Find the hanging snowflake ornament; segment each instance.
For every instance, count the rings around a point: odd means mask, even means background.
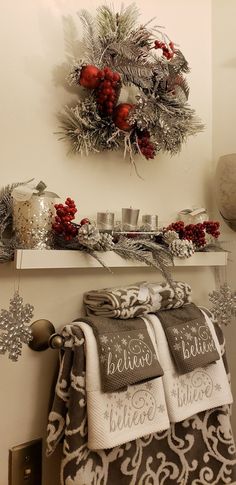
[[[232,317],[236,317],[236,291],[232,291],[232,290],[227,283],[222,284],[219,289],[220,290],[215,290],[209,294],[209,300],[213,305],[211,310],[218,323],[222,325],[226,325],[231,322]]]
[[[21,354],[22,348],[22,344],[28,344],[32,338],[32,334],[31,330],[27,325],[32,320],[34,307],[32,305],[28,304],[23,305],[23,298],[20,296],[18,291],[16,291],[10,301],[9,310],[2,309],[0,312],[0,354],[4,354],[8,351],[10,360],[17,361]]]
[[[144,26],[137,23],[139,12],[133,3],[117,12],[107,5],[98,6],[96,18],[92,17],[88,11],[82,10],[79,15],[83,28],[83,59],[75,59],[73,47],[70,42],[72,52],[70,56],[74,61],[66,80],[78,90],[78,100],[71,106],[67,106],[59,116],[61,128],[61,138],[70,142],[71,150],[81,154],[123,148],[124,155],[129,154],[130,161],[134,164],[134,155],[139,154],[147,160],[154,158],[159,151],[168,152],[172,155],[177,154],[188,137],[203,130],[203,126],[188,103],[189,90],[185,75],[189,72],[188,63],[182,53],[162,29],[148,22]]]

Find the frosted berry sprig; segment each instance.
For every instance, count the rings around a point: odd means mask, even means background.
[[[140,151],[147,160],[152,159],[154,159],[156,153],[154,144],[150,141],[150,133],[146,130],[138,132],[137,139],[137,141],[138,147]]]
[[[219,237],[220,233],[219,229],[220,223],[217,221],[204,221],[203,224],[206,231],[206,232],[212,236],[217,239]]]
[[[216,239],[220,236],[219,225],[219,221],[204,221],[203,223],[191,224],[185,225],[183,221],[176,221],[178,222],[171,223],[168,227],[164,229],[164,233],[168,231],[174,231],[178,234],[180,239],[185,239],[189,241],[192,241],[196,248],[201,248],[207,245],[206,237],[206,233],[211,235]]]
[[[162,41],[156,40],[154,42],[154,48],[157,49],[162,49],[162,54],[167,60],[171,60],[173,58],[175,51],[174,43],[171,40],[168,44]]]
[[[64,203],[66,204],[55,204],[56,214],[55,221],[52,225],[53,230],[58,234],[64,237],[65,241],[69,241],[78,234],[78,227],[70,221],[75,220],[75,214],[77,210],[75,203],[69,196]]]

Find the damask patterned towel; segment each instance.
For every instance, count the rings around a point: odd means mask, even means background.
[[[87,315],[92,315],[103,316],[113,318],[127,319],[137,317],[141,315],[154,312],[160,309],[165,310],[172,308],[177,308],[187,303],[191,302],[191,288],[187,283],[181,282],[173,282],[173,289],[167,282],[155,283],[151,283],[143,282],[132,285],[114,288],[109,288],[98,290],[92,290],[84,294],[84,303]]]
[[[86,390],[87,404],[88,426],[88,447],[93,450],[112,448],[113,447],[147,435],[153,432],[162,431],[166,429],[170,426],[166,405],[164,393],[163,383],[161,378],[156,378],[142,384],[135,385],[128,387],[126,391],[121,392],[105,393],[101,391],[101,383],[99,369],[99,358],[96,341],[92,328],[83,322],[77,322],[83,332],[85,337],[86,363]]]
[[[93,317],[80,319],[80,322],[84,322],[92,328],[97,344],[97,353],[99,354],[98,365],[100,364],[101,387],[103,392],[111,392],[119,390],[124,390],[128,385],[135,384],[155,378],[163,375],[163,371],[158,361],[156,352],[147,330],[145,322],[139,318],[126,320],[126,321],[115,319],[109,319],[105,317]]]
[[[145,317],[146,324],[149,321],[156,341],[160,363],[164,371],[163,380],[166,399],[169,418],[172,423],[175,423],[184,420],[197,413],[219,406],[232,403],[233,399],[222,358],[206,367],[196,369],[192,372],[182,375],[178,373],[170,353],[168,343],[160,321],[156,315],[149,315]],[[218,352],[220,353],[220,347],[213,324],[208,316],[204,313],[205,318],[210,329]]]
[[[163,311],[155,312],[161,322],[163,328],[168,342],[170,351],[179,373],[184,374],[190,372],[199,367],[204,367],[219,359],[219,355],[212,335],[210,329],[202,312],[193,302],[178,309],[172,309],[167,312]]]
[[[88,448],[87,403],[87,394],[85,388],[86,361],[85,357],[84,336],[81,329],[73,325],[67,325],[61,333],[66,336],[65,348],[60,351],[60,369],[54,394],[54,400],[48,420],[47,455],[53,454],[56,449],[61,455],[61,464],[60,485],[191,485],[228,485],[236,480],[236,459],[235,446],[230,421],[230,409],[228,405],[211,409],[197,414],[186,420],[172,425],[166,430],[146,436],[107,450],[93,451]],[[217,334],[220,341],[224,363],[228,370],[224,348],[224,339],[221,329],[217,326]]]

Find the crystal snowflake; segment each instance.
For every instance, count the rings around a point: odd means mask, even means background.
[[[16,291],[10,301],[9,310],[1,309],[0,312],[0,354],[9,353],[9,358],[14,361],[17,361],[21,353],[23,343],[28,344],[32,338],[32,333],[30,328],[25,324],[28,324],[33,316],[34,307],[32,305],[28,304],[23,305],[23,298],[20,296],[18,291]]]
[[[230,322],[232,317],[236,315],[236,292],[231,290],[227,283],[222,284],[219,289],[220,290],[215,290],[209,294],[209,300],[213,305],[211,310],[218,323],[226,325]]]

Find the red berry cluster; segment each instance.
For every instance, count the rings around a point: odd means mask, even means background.
[[[158,41],[160,40],[155,40],[154,44],[154,48],[157,49],[162,49],[162,55],[168,60],[172,59],[174,55],[175,51],[174,44],[171,40],[168,45],[164,42]]]
[[[65,240],[69,241],[78,234],[78,228],[70,222],[75,218],[75,214],[77,211],[74,201],[68,197],[65,202],[65,205],[61,204],[55,204],[56,213],[55,220],[52,226],[55,232],[60,235],[64,236]]]
[[[153,144],[150,140],[150,133],[146,130],[142,131],[140,131],[137,136],[137,141],[139,148],[141,152],[145,157],[147,159],[154,159],[155,153],[155,148]]]
[[[220,236],[219,227],[219,222],[215,221],[204,221],[203,223],[191,224],[185,225],[183,221],[177,221],[177,222],[170,224],[164,231],[173,230],[178,233],[180,239],[186,239],[193,242],[196,247],[204,247],[206,244],[206,233],[210,234],[216,239]]]
[[[98,86],[96,90],[96,98],[98,106],[98,110],[104,115],[111,116],[113,112],[117,102],[119,94],[120,86],[120,74],[117,72],[113,72],[109,67],[105,67],[104,70],[99,70],[97,76],[100,81]]]
[[[219,237],[220,233],[219,229],[220,223],[217,221],[204,221],[203,225],[207,233],[211,235],[215,238],[217,239]]]

